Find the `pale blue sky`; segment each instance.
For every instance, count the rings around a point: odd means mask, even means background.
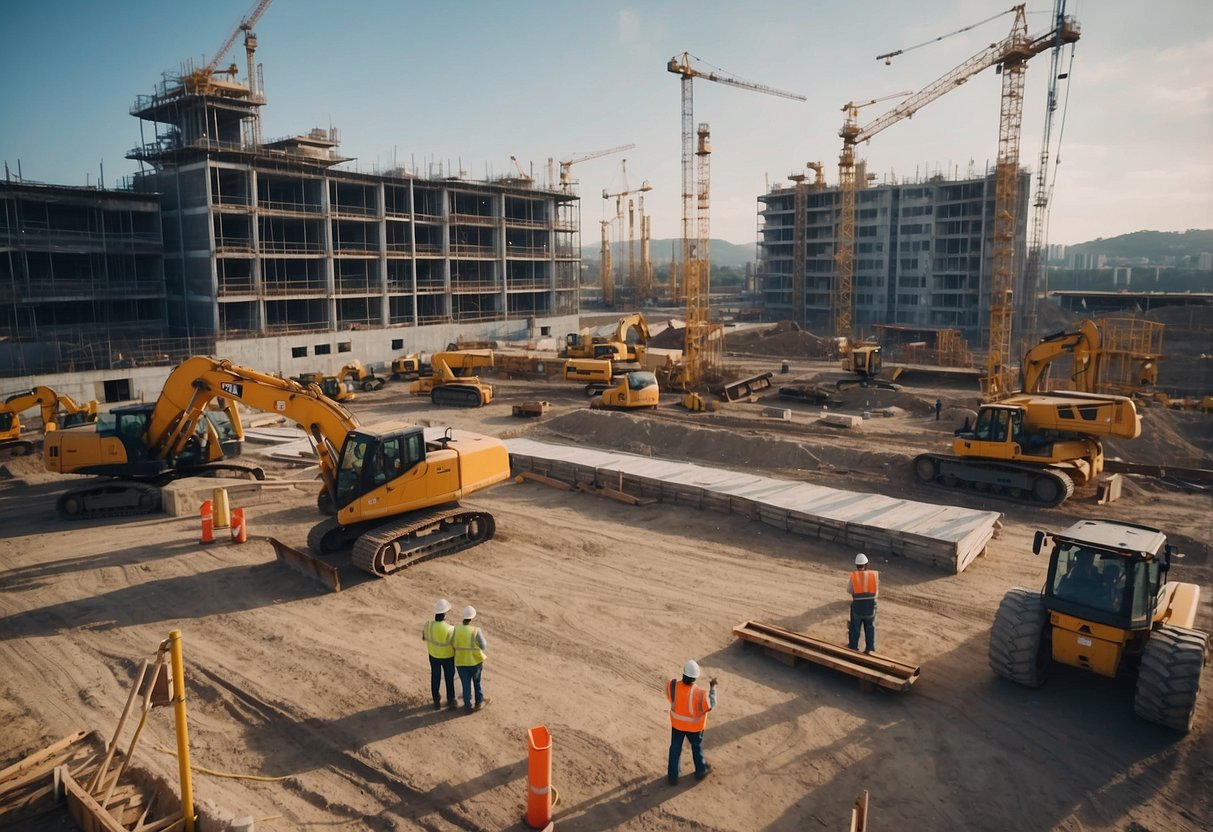
[[[449,2],[276,0],[256,26],[266,85],[265,135],[271,139],[331,125],[340,129],[343,150],[360,170],[449,163],[476,178],[511,174],[513,154],[542,181],[550,159],[634,142],[636,149],[573,166],[582,197],[583,242],[593,244],[603,212],[602,189],[621,190],[620,160],[626,158],[629,184],[652,183],[645,203],[657,238],[680,234],[680,82],[664,68],[671,57],[686,51],[727,75],[804,94],[805,104],[699,80],[694,83],[695,118],[712,126],[712,236],[743,244],[756,239],[756,196],[813,160],[825,163],[828,183],[836,183],[842,104],[922,87],[1010,31],[1009,16],[904,55],[887,67],[874,56],[952,32],[1003,11],[1008,0],[923,0],[913,3],[818,0],[814,2],[579,2]],[[1071,243],[1143,229],[1172,230],[1213,226],[1213,4],[1205,0],[1071,0],[1067,10],[1081,22],[1051,217],[1051,242]],[[139,122],[127,113],[136,96],[151,93],[161,74],[210,57],[255,4],[254,0],[61,2],[22,1],[3,12],[5,47],[0,57],[0,158],[31,180],[72,185],[95,184],[103,160],[107,184],[137,168],[123,156],[140,142]],[[899,177],[985,165],[997,152],[999,78],[989,69],[859,149],[871,172]],[[1020,162],[1034,168],[1039,154],[1049,60],[1042,53],[1029,64]],[[1050,27],[1052,3],[1028,4],[1030,32]],[[862,109],[860,124],[880,114],[890,102]],[[239,39],[229,57],[244,67]]]

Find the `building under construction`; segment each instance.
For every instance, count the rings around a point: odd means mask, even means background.
[[[127,154],[142,165],[125,192],[6,185],[3,192],[0,335],[28,346],[4,359],[7,376],[70,369],[63,359],[80,351],[60,338],[103,346],[89,362],[70,364],[76,369],[106,369],[128,361],[168,364],[190,354],[213,353],[285,373],[325,366],[302,358],[348,352],[368,363],[388,361],[396,353],[439,349],[460,338],[533,338],[577,328],[580,265],[579,200],[573,188],[544,189],[525,177],[472,182],[462,176],[422,178],[402,169],[374,175],[342,170],[336,130],[319,130],[275,141],[262,141],[260,111],[265,102],[250,56],[250,82],[241,83],[209,70],[180,73],[135,101],[130,112],[140,120],[142,143]],[[139,331],[140,343],[115,346],[126,324]]]
[[[993,172],[983,177],[952,181],[936,174],[925,181],[860,188],[857,194],[854,294],[854,322],[859,332],[881,323],[958,329],[971,344],[983,343],[990,316],[990,289],[993,260],[995,181]],[[820,334],[833,334],[840,190],[819,182],[796,181],[759,197],[759,277],[768,317],[790,319]],[[1019,200],[1015,239],[1016,287],[1022,286],[1026,248],[1027,200]],[[1019,192],[1026,193],[1030,184],[1030,172],[1022,171]],[[1027,292],[1015,292],[1016,303],[1022,302]]]

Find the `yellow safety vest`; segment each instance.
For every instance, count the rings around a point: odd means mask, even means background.
[[[436,659],[449,659],[455,655],[453,646],[454,626],[445,621],[429,620],[425,625],[423,633],[426,642],[429,655]]]
[[[468,625],[462,624],[454,628],[453,647],[456,666],[474,666],[484,663],[485,655],[480,649],[476,642],[476,637],[481,629]]]

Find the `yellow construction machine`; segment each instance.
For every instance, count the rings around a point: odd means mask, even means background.
[[[854,378],[843,379],[836,382],[836,389],[843,390],[857,386],[899,390],[900,386],[889,380],[878,378],[883,368],[882,348],[878,345],[869,343],[852,343],[847,339],[841,339],[840,353],[841,357],[840,366],[842,370],[855,374]]]
[[[81,405],[65,394],[59,394],[49,387],[39,386],[29,391],[11,395],[0,405],[0,454],[11,456],[23,456],[34,452],[35,442],[22,438],[22,427],[19,417],[22,412],[36,406],[40,408],[44,432],[48,433],[59,428],[92,422],[97,419],[98,402],[93,400]]]
[[[913,471],[920,482],[950,489],[976,491],[1004,499],[1045,507],[1057,506],[1071,495],[1075,486],[1086,485],[1103,471],[1104,457],[1101,437],[1137,438],[1141,432],[1141,420],[1133,399],[1123,396],[1058,391],[1048,394],[1022,393],[979,407],[975,424],[957,431],[950,456],[925,452],[913,460]]]
[[[1070,362],[1069,389],[1090,393],[1098,392],[1103,354],[1101,346],[1102,335],[1097,325],[1092,320],[1083,320],[1076,330],[1059,332],[1045,337],[1026,354],[1021,365],[1021,390],[1030,393],[1043,392],[1050,389],[1050,372],[1057,359],[1069,356]]]
[[[327,376],[319,372],[307,372],[291,379],[302,386],[316,385],[323,394],[334,401],[341,402],[353,401],[357,396],[352,389],[352,385],[345,380],[343,371],[342,376]]]
[[[494,357],[492,350],[457,350],[437,353],[430,358],[430,374],[420,377],[410,385],[410,392],[414,395],[428,395],[434,405],[461,407],[480,407],[488,404],[493,400],[493,385],[481,381],[474,373],[477,369],[493,369]]]
[[[631,371],[617,378],[613,385],[604,390],[591,401],[591,409],[631,409],[642,408],[655,409],[660,404],[660,391],[655,374],[647,371]]]
[[[1192,726],[1209,636],[1193,628],[1200,599],[1199,585],[1167,581],[1174,550],[1162,531],[1139,524],[1085,519],[1060,532],[1036,532],[1032,552],[1039,555],[1048,539],[1052,543],[1044,591],[1016,587],[1007,592],[999,606],[991,632],[988,651],[990,667],[1000,676],[1029,687],[1040,687],[1053,662],[1112,677],[1125,672],[1136,672],[1135,711],[1146,720],[1186,733]]]
[[[417,380],[421,375],[429,373],[429,364],[423,360],[422,354],[415,353],[410,355],[394,358],[391,363],[391,374],[394,379],[407,380]]]
[[[582,329],[580,333],[569,333],[566,337],[566,344],[560,355],[564,358],[610,360],[616,363],[621,371],[640,370],[650,333],[643,315],[637,313],[621,318],[617,323],[614,333],[609,337],[591,335],[588,328]],[[638,341],[628,342],[628,334],[634,329]]]
[[[338,378],[343,381],[348,381],[354,385],[360,387],[365,393],[381,389],[386,384],[386,379],[376,375],[373,371],[368,369],[359,360],[353,360],[344,366],[338,374]]]
[[[226,460],[241,453],[244,433],[236,408],[228,401],[187,419],[165,402],[166,392],[162,392],[156,404],[145,403],[116,407],[93,423],[49,432],[44,442],[44,463],[46,470],[63,474],[93,475],[93,479],[67,490],[56,502],[59,513],[70,520],[152,513],[160,510],[160,487],[174,480],[192,476],[237,475],[265,479],[261,467]],[[165,391],[189,386],[192,380],[179,374],[177,370],[166,381]]]

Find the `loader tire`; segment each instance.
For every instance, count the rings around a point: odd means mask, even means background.
[[[1142,657],[1136,687],[1135,708],[1136,714],[1149,721],[1186,734],[1192,727],[1200,684],[1200,679],[1208,644],[1208,634],[1195,630],[1171,626],[1164,626],[1151,633]]]
[[[1043,684],[1051,657],[1044,635],[1048,615],[1039,592],[1017,587],[1006,593],[998,609],[991,631],[988,653],[989,665],[998,675],[1028,687],[1038,687]]]

